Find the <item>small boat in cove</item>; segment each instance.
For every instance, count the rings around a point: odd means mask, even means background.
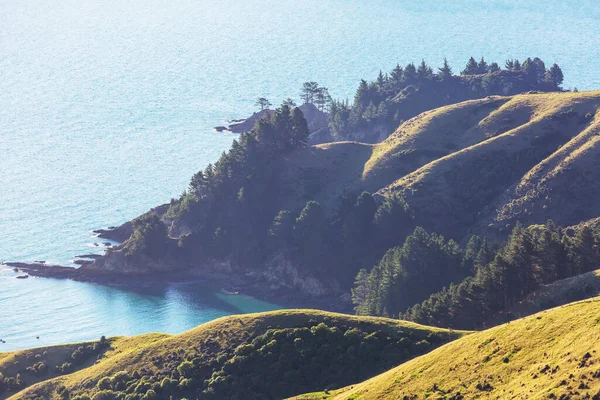
[[[25,275],[20,275],[16,276],[16,279],[25,279],[29,278],[29,275],[27,274],[23,274]]]
[[[239,293],[239,291],[230,291],[223,288],[222,290],[221,288],[221,293],[228,295],[238,295]]]

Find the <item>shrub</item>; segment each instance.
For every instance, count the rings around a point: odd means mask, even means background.
[[[97,382],[97,388],[101,390],[112,390],[112,383],[111,378],[107,377],[104,377]]]
[[[191,378],[194,367],[193,363],[189,361],[183,361],[177,368],[177,370],[182,377],[187,378]]]
[[[92,400],[118,400],[118,398],[117,393],[116,393],[111,390],[103,390],[101,391],[96,393],[92,398]]]

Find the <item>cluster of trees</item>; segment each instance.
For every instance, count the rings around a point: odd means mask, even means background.
[[[365,315],[394,316],[426,324],[463,329],[480,328],[492,315],[510,307],[544,284],[596,269],[600,263],[600,233],[587,226],[580,228],[574,233],[560,228],[550,221],[544,225],[538,225],[527,228],[517,225],[504,245],[490,245],[486,240],[476,236],[471,237],[464,249],[451,239],[447,241],[440,235],[427,233],[420,226],[408,237],[403,245],[390,249],[376,266],[369,272],[362,270],[358,273],[352,293],[357,313]]]
[[[212,257],[225,257],[231,255],[233,259],[248,262],[260,261],[264,253],[268,229],[274,217],[271,204],[276,196],[270,183],[276,173],[269,165],[289,152],[305,146],[309,134],[306,121],[299,109],[283,105],[272,114],[261,119],[251,131],[240,135],[239,140],[234,140],[231,149],[222,155],[218,161],[192,177],[188,190],[184,192],[179,200],[173,201],[165,217],[186,224],[192,231],[176,244],[169,238],[164,224],[155,213],[150,212],[134,221],[132,235],[124,247],[129,256],[144,254],[155,258],[167,255],[205,260]]]
[[[550,221],[544,225],[525,228],[519,225],[515,227],[506,244],[497,251],[490,260],[488,255],[477,263],[475,273],[458,284],[450,286],[432,295],[421,303],[413,306],[399,317],[421,322],[466,329],[480,328],[492,315],[510,307],[544,284],[594,270],[600,265],[600,232],[585,226],[577,230],[575,234],[559,228]]]
[[[306,145],[308,130],[300,109],[282,105],[272,116],[260,120],[251,132],[244,133],[218,161],[193,176],[188,189],[179,200],[173,201],[163,218],[176,224],[185,224],[190,233],[182,236],[177,243],[169,237],[164,223],[155,213],[150,212],[133,221],[133,233],[125,245],[126,255],[133,256],[144,254],[154,259],[171,256],[179,266],[214,259],[230,259],[233,266],[263,265],[283,255],[300,271],[327,280],[332,278],[345,289],[349,290],[358,271],[366,265],[372,265],[389,247],[398,243],[415,228],[414,219],[404,199],[397,196],[389,196],[378,206],[370,193],[347,194],[340,201],[339,207],[329,216],[317,201],[308,201],[301,210],[278,210],[276,206],[278,195],[275,183],[277,172],[272,164],[290,152]]]
[[[321,112],[328,112],[333,101],[331,96],[329,93],[328,88],[320,86],[317,82],[312,81],[308,82],[304,82],[301,89],[300,98],[304,104],[314,104]],[[255,102],[255,106],[260,107],[261,112],[262,111],[272,106],[272,104],[266,97],[260,97]],[[296,102],[292,99],[288,97],[283,101],[282,105],[289,107],[291,109],[296,107]]]
[[[563,81],[564,77],[563,73],[560,67],[555,63],[547,70],[544,62],[537,57],[532,59],[528,58],[522,63],[517,59],[510,59],[505,62],[505,67],[507,71],[523,72],[529,80],[553,90],[558,90]],[[491,73],[500,71],[498,64],[494,62],[488,65],[483,57],[478,63],[472,56],[467,63],[466,68],[460,73],[463,75],[473,75]]]
[[[312,81],[310,82],[305,82],[301,89],[300,97],[305,104],[314,104],[320,111],[324,111],[328,112],[332,103],[332,98],[329,93],[327,88],[319,86],[317,82]]]
[[[505,75],[497,74],[502,70],[496,62],[488,64],[483,57],[478,63],[472,56],[460,76],[455,76],[447,60],[436,71],[423,60],[417,65],[410,63],[403,67],[398,65],[389,73],[380,72],[376,80],[371,82],[361,81],[352,102],[335,100],[330,105],[330,128],[333,136],[342,139],[362,131],[369,131],[378,126],[385,130],[392,131],[403,121],[429,109],[455,102],[497,94],[502,95],[513,94],[529,90],[559,90],[564,77],[559,66],[555,64],[547,70],[543,61],[538,58],[529,58],[521,64],[518,60],[508,60],[506,64]],[[425,100],[417,96],[406,105],[402,101],[418,91],[424,91]],[[476,78],[471,75],[486,75]]]
[[[214,372],[206,384],[205,394],[212,394],[211,398],[245,399],[286,398],[297,394],[326,389],[336,389],[356,382],[360,382],[414,357],[425,353],[447,341],[447,335],[441,333],[421,334],[411,331],[396,330],[392,331],[370,331],[354,327],[332,326],[321,323],[310,327],[287,329],[273,329],[256,338],[251,343],[237,347],[234,357],[227,361],[219,371]]]
[[[280,329],[270,329],[230,351],[223,351],[213,358],[189,354],[176,364],[155,359],[156,370],[145,369],[130,372],[122,371],[99,380],[94,388],[88,389],[74,398],[80,400],[140,400],[193,398],[198,399],[246,399],[285,398],[301,393],[340,387],[369,378],[407,360],[427,352],[452,339],[448,333],[411,329],[388,329],[366,323],[357,327],[343,323],[331,326],[323,322],[312,321],[301,327]],[[175,355],[173,359],[182,359],[181,355]],[[62,393],[69,392],[62,388],[57,388]]]
[[[333,278],[345,288],[351,288],[353,276],[365,265],[371,265],[390,247],[410,233],[415,225],[413,216],[404,199],[398,196],[389,196],[378,206],[371,194],[364,192],[357,196],[347,195],[341,200],[340,205],[332,217],[328,217],[318,202],[309,201],[298,216],[288,210],[280,211],[274,219],[269,230],[269,246],[271,253],[285,254],[300,270],[325,279]]]
[[[441,235],[428,233],[422,227],[417,227],[411,235],[407,237],[403,245],[394,247],[387,251],[379,263],[369,273],[364,269],[360,270],[356,278],[352,294],[356,312],[361,315],[396,316],[409,307],[427,298],[430,294],[439,290],[453,281],[459,281],[470,274],[475,263],[488,256],[491,250],[487,242],[477,237],[471,239],[466,249],[461,249],[454,240],[447,240]]]
[[[21,390],[27,386],[27,382],[23,379],[23,375],[28,375],[41,376],[46,375],[49,371],[48,360],[46,358],[48,352],[42,352],[33,357],[34,363],[22,369],[14,377],[4,376],[0,371],[0,397],[7,392],[15,392]],[[65,374],[73,371],[73,365],[78,366],[88,361],[93,357],[97,357],[110,347],[110,344],[103,335],[99,341],[89,344],[85,344],[80,346],[70,355],[69,359],[61,364],[57,364],[54,371],[59,374]],[[65,399],[70,399],[67,392]]]

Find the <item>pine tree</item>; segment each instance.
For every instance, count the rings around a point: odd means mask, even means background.
[[[315,93],[314,103],[318,110],[323,111],[325,107],[326,99],[326,98],[325,94],[327,89],[320,86],[317,90],[316,95]]]
[[[432,69],[427,65],[424,58],[417,69],[417,73],[419,78],[423,80],[424,79],[428,79],[432,77],[433,73]]]
[[[294,228],[294,237],[299,249],[299,257],[301,266],[304,270],[318,272],[327,262],[325,255],[328,245],[326,241],[328,234],[327,230],[328,220],[323,210],[318,202],[314,201],[309,201],[304,208],[296,220]]]
[[[270,101],[267,99],[263,97],[259,98],[258,98],[255,103],[256,106],[260,107],[261,111],[265,110],[266,109],[272,105]]]
[[[417,78],[418,77],[416,68],[414,64],[412,63],[408,63],[404,69],[404,79],[407,84],[411,84],[415,82]]]
[[[532,60],[531,58],[527,58],[523,63],[521,67],[522,70],[526,75],[529,81],[533,83],[539,83],[544,81],[546,70],[544,62],[540,59],[536,57]]]
[[[292,115],[291,121],[292,127],[291,134],[289,139],[290,147],[294,149],[307,146],[308,137],[310,133],[308,127],[307,122],[301,110],[297,107],[292,109],[291,113]]]
[[[465,68],[461,73],[461,75],[474,75],[479,73],[479,66],[476,60],[472,57],[470,57]]]
[[[382,72],[382,70],[380,70],[376,81],[377,85],[380,89],[384,88],[386,81],[386,80]]]
[[[378,115],[377,111],[378,111],[377,107],[374,105],[373,101],[371,101],[365,110],[363,114],[363,118],[368,122],[373,122],[373,121],[377,120]]]
[[[319,87],[317,82],[316,82],[310,81],[312,82],[305,82],[302,87],[300,96],[303,101],[305,104],[309,103],[313,103],[314,99]]]
[[[354,286],[351,291],[352,301],[355,306],[354,310],[355,310],[357,315],[369,315],[369,308],[367,304],[368,299],[369,295],[369,275],[366,269],[361,269],[357,275],[355,281]]]
[[[489,72],[489,68],[487,63],[484,59],[483,56],[478,64],[477,69],[479,74],[485,74]]]
[[[402,67],[398,64],[397,64],[395,68],[392,70],[391,75],[391,79],[393,86],[394,90],[399,90],[402,84],[404,72]]]
[[[444,58],[443,66],[440,68],[437,69],[439,70],[438,74],[443,80],[452,76],[452,70],[446,58]]]
[[[294,100],[289,97],[283,101],[282,105],[285,105],[289,107],[289,108],[293,108],[296,107],[296,104]]]
[[[354,105],[357,106],[365,107],[368,105],[369,95],[369,89],[367,81],[363,79],[361,79],[354,98]]]
[[[281,210],[274,219],[270,227],[268,234],[274,249],[279,250],[284,250],[293,245],[293,233],[295,218],[289,210]]]
[[[571,246],[570,250],[571,254],[571,261],[576,269],[573,274],[581,274],[598,268],[598,250],[595,245],[595,238],[592,230],[587,224],[585,226],[579,229],[576,235],[571,242]]]
[[[510,71],[514,70],[514,60],[512,59],[507,59],[505,63],[505,68]]]
[[[514,60],[513,70],[516,71],[520,71],[522,70],[522,66],[519,60],[517,59]]]
[[[499,66],[496,62],[492,62],[489,66],[488,72],[492,73],[500,71],[500,67]]]
[[[563,82],[564,78],[563,72],[562,71],[560,67],[559,67],[555,62],[547,72],[546,75],[546,81],[550,83],[553,87],[553,88],[558,89]]]

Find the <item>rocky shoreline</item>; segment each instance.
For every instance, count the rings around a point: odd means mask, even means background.
[[[324,131],[328,132],[328,114],[320,110],[313,104],[306,103],[299,106],[298,107],[302,112],[306,120],[311,136],[314,134],[323,134]],[[241,133],[249,131],[253,128],[257,121],[266,116],[272,116],[275,111],[270,109],[266,109],[253,113],[250,117],[243,119],[237,119],[229,121],[227,125],[217,126],[213,128],[216,132],[222,132]]]
[[[220,288],[227,293],[237,293],[246,295],[284,307],[291,308],[314,308],[332,311],[350,313],[352,312],[351,306],[347,301],[336,295],[329,295],[312,298],[285,287],[273,288],[259,279],[243,277],[234,275],[195,270],[161,273],[126,275],[102,272],[58,265],[52,265],[36,262],[32,263],[18,262],[0,262],[0,267],[15,269],[30,276],[35,277],[57,279],[69,279],[82,282],[125,288],[129,287],[133,288],[158,283],[162,284],[177,283],[201,283]]]

